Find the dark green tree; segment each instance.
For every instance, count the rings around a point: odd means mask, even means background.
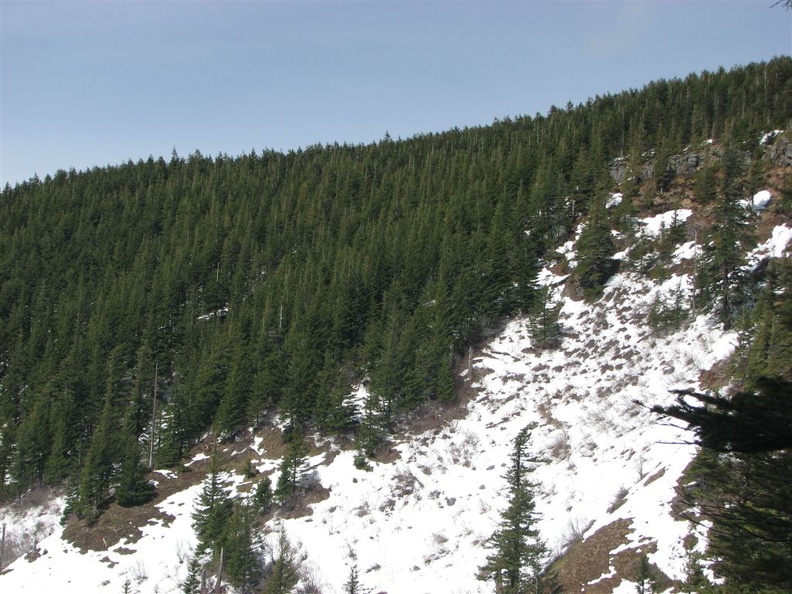
[[[744,189],[742,181],[742,154],[734,147],[727,147],[722,163],[724,175],[714,212],[716,218],[703,251],[697,282],[698,292],[697,299],[703,308],[713,312],[726,329],[730,329],[735,321],[739,311],[749,303],[752,290],[747,270],[744,265],[744,255],[753,236],[748,227],[748,214],[745,207],[740,203]]]
[[[552,348],[560,343],[563,330],[560,320],[560,313],[563,305],[562,301],[554,302],[553,288],[543,284],[538,290],[535,304],[529,312],[527,324],[533,343],[539,349]]]
[[[197,502],[192,514],[193,526],[199,542],[198,553],[210,552],[212,557],[218,555],[222,546],[225,527],[233,511],[233,503],[226,489],[222,484],[219,454],[215,447],[210,458],[209,470]]]
[[[252,500],[252,504],[259,514],[265,515],[271,511],[274,497],[273,493],[271,480],[268,476],[264,476],[258,483]]]
[[[485,546],[494,551],[487,558],[486,564],[479,568],[478,578],[487,581],[494,581],[496,592],[507,594],[525,594],[539,591],[547,549],[539,534],[537,527],[538,515],[535,509],[533,490],[536,486],[530,482],[529,476],[537,463],[528,452],[531,428],[527,427],[519,432],[515,440],[509,468],[504,478],[508,486],[509,496],[509,504],[502,514],[499,528],[495,532],[487,541]]]
[[[792,392],[792,383],[784,380],[764,378],[757,382],[757,392],[739,392],[730,397],[680,391],[676,405],[652,408],[656,412],[688,423],[702,449],[689,473],[690,480],[681,493],[689,508],[696,511],[690,518],[697,522],[700,514],[710,522],[708,554],[716,561],[712,569],[726,581],[726,586],[743,586],[754,592],[783,592],[792,590],[792,571],[788,562],[792,555],[792,504],[787,494],[792,485],[792,402],[789,397]]]
[[[649,561],[647,555],[644,553],[639,556],[637,567],[634,571],[634,576],[636,584],[636,594],[653,594],[658,591],[657,586],[657,577],[656,570]]]
[[[228,581],[243,594],[251,592],[260,581],[263,569],[263,543],[258,536],[258,532],[253,511],[245,505],[237,502],[233,506],[233,510],[223,531],[222,537],[224,556],[224,573]]]
[[[262,594],[291,594],[299,581],[300,560],[298,556],[298,551],[288,538],[283,528],[279,529],[277,545],[273,549],[269,572],[266,576]]]
[[[124,422],[119,442],[121,460],[119,465],[115,499],[118,504],[124,507],[129,507],[142,504],[152,499],[156,494],[155,488],[146,478],[148,470],[143,461],[143,453],[138,440],[138,432],[140,425],[136,420],[136,416],[130,409]]]
[[[201,577],[202,567],[200,562],[197,557],[191,557],[188,564],[188,573],[184,581],[181,585],[181,591],[185,594],[201,594],[200,588],[201,584]]]
[[[612,259],[615,249],[604,201],[598,194],[592,197],[589,203],[588,217],[581,232],[576,245],[577,253],[577,266],[574,272],[574,276],[581,288],[584,297],[589,301],[594,299],[600,295],[606,282],[616,270],[616,264]]]
[[[114,424],[112,399],[108,393],[99,424],[93,434],[82,469],[76,503],[73,509],[78,517],[85,518],[89,524],[95,522],[102,510],[109,500],[109,491],[113,481],[114,473],[114,464],[117,447]]]
[[[288,504],[298,493],[301,488],[305,488],[305,481],[307,470],[306,466],[308,447],[301,430],[295,429],[287,436],[287,448],[279,467],[279,474],[274,493],[274,498],[282,505]]]

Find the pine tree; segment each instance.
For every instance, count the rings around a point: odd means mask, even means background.
[[[553,302],[553,288],[543,284],[537,292],[537,298],[535,304],[529,313],[528,322],[528,328],[534,345],[540,349],[556,347],[560,341],[563,330],[559,320],[563,302]]]
[[[221,481],[220,472],[219,454],[215,448],[210,459],[208,474],[192,515],[193,526],[199,541],[199,552],[211,551],[213,557],[219,552],[222,542],[224,529],[233,509],[233,504]]]
[[[648,560],[648,557],[645,553],[640,555],[635,573],[636,589],[636,594],[654,594],[657,590],[657,578],[655,569]]]
[[[711,310],[727,330],[731,328],[739,310],[749,302],[751,290],[749,282],[748,272],[744,266],[744,254],[752,236],[749,230],[746,210],[739,201],[743,196],[741,156],[735,147],[728,147],[723,158],[724,175],[717,203],[714,210],[716,220],[704,251],[697,285],[699,289],[698,300],[705,308]]]
[[[343,594],[366,594],[372,590],[364,588],[360,582],[357,564],[353,561],[350,565],[347,581],[344,583],[343,590]]]
[[[127,415],[120,442],[121,460],[118,476],[118,484],[116,488],[116,502],[123,507],[129,507],[142,504],[153,498],[156,494],[153,485],[146,480],[147,469],[142,460],[142,454],[135,430],[132,415]]]
[[[93,523],[99,516],[103,507],[107,501],[113,477],[113,467],[116,451],[116,442],[114,438],[113,427],[112,401],[108,393],[99,425],[93,435],[82,470],[77,500],[74,510],[79,517],[84,517],[89,523]]]
[[[237,588],[242,594],[246,594],[260,582],[263,566],[263,545],[258,536],[252,511],[244,504],[236,503],[224,529],[222,537],[224,556],[224,573],[230,584]]]
[[[574,275],[578,282],[586,299],[591,301],[600,295],[606,282],[615,271],[615,264],[611,258],[615,250],[607,213],[603,199],[595,196],[590,200],[588,218],[581,232],[577,242],[577,265]]]
[[[789,398],[792,382],[776,379],[763,378],[757,382],[758,392],[741,392],[728,397],[679,391],[677,404],[667,407],[653,407],[653,411],[687,422],[701,449],[689,472],[685,488],[680,492],[683,502],[694,512],[691,519],[695,521],[703,515],[712,523],[708,531],[708,554],[718,562],[713,567],[718,576],[724,579],[727,587],[742,586],[753,592],[784,592],[792,590],[792,568],[788,562],[792,555],[792,504],[788,496],[792,471],[792,431],[792,404]]]
[[[188,574],[181,586],[181,591],[185,594],[200,594],[200,589],[201,579],[200,575],[202,570],[201,564],[197,557],[191,557],[188,566]]]
[[[488,548],[493,549],[493,553],[487,557],[487,562],[479,568],[478,579],[494,581],[497,592],[507,594],[526,594],[530,592],[538,592],[547,549],[536,527],[538,519],[533,494],[534,486],[527,477],[537,463],[528,453],[528,445],[531,427],[525,427],[515,438],[514,447],[511,457],[511,464],[505,476],[509,491],[509,504],[502,514],[500,526],[484,545]]]
[[[296,494],[303,481],[306,471],[305,465],[308,447],[300,430],[296,430],[289,436],[287,450],[279,466],[279,475],[274,494],[275,499],[282,505],[287,504]]]
[[[257,510],[259,514],[265,515],[271,511],[273,500],[272,482],[269,476],[264,476],[258,483],[252,501],[253,507]]]
[[[282,526],[278,533],[278,541],[273,556],[270,570],[266,578],[262,594],[290,594],[299,581],[299,564],[298,551],[288,538]]]

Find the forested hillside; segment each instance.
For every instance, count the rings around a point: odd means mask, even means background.
[[[745,376],[789,375],[789,352],[764,351],[750,338],[759,332],[776,332],[789,304],[774,309],[790,278],[771,270],[775,284],[763,298],[755,290],[767,277],[745,275],[738,257],[746,228],[735,206],[738,200],[760,189],[772,167],[789,167],[784,134],[758,141],[773,130],[792,130],[792,58],[780,58],[767,63],[651,83],[647,87],[478,127],[360,146],[316,146],[285,154],[265,150],[237,157],[173,156],[81,172],[63,171],[2,190],[0,204],[0,496],[10,498],[40,484],[68,486],[72,512],[90,521],[99,515],[111,492],[119,503],[131,505],[150,497],[143,475],[152,467],[177,466],[190,447],[210,428],[225,439],[276,410],[294,427],[353,433],[362,455],[372,455],[401,415],[429,401],[455,398],[454,365],[477,343],[517,313],[544,312],[547,304],[536,280],[544,259],[585,220],[573,284],[579,296],[593,301],[615,269],[613,231],[628,232],[632,215],[668,203],[668,190],[679,181],[702,210],[701,233],[712,233],[711,247],[700,269],[694,308],[713,310],[727,327],[746,327]],[[362,419],[346,400],[351,387],[365,380],[370,388]],[[792,200],[789,174],[776,178],[787,214]],[[617,189],[624,195],[620,206],[606,210],[605,200]],[[643,272],[660,274],[657,262],[642,262]],[[698,149],[713,138],[712,155]],[[765,317],[747,323],[747,311]]]

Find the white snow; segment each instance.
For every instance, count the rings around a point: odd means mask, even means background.
[[[675,225],[683,224],[692,214],[691,209],[677,209],[662,213],[653,217],[645,218],[640,221],[643,226],[642,230],[644,235],[653,238],[658,237],[663,230],[669,230]]]
[[[760,145],[764,145],[768,144],[778,135],[783,133],[783,130],[774,130],[767,133],[762,136],[759,142]]]
[[[754,268],[767,257],[774,258],[788,257],[792,240],[792,229],[786,224],[775,226],[769,238],[750,252],[747,259],[749,268]]]
[[[765,209],[769,203],[771,199],[771,193],[767,190],[761,190],[754,195],[752,199],[752,206],[755,211],[760,211]]]
[[[755,194],[750,198],[744,199],[739,201],[744,208],[753,210],[755,213],[759,213],[765,209],[771,200],[773,198],[769,190],[761,190]]]

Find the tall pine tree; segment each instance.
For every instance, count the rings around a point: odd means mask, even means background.
[[[515,438],[510,467],[505,476],[509,492],[509,504],[502,514],[500,526],[484,545],[493,551],[479,570],[478,579],[495,582],[496,592],[506,594],[526,594],[530,592],[538,592],[547,550],[536,526],[539,516],[535,509],[533,490],[535,486],[529,479],[529,475],[536,466],[536,460],[530,457],[528,450],[531,427],[525,427]]]

